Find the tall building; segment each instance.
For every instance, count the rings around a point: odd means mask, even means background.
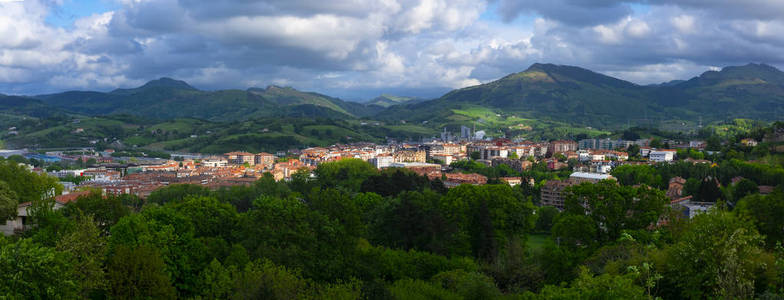
[[[471,130],[470,128],[465,126],[461,126],[461,138],[464,139],[470,139],[472,136]]]

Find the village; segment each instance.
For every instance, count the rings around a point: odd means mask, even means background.
[[[632,141],[604,139],[560,140],[545,142],[517,141],[501,138],[455,138],[448,134],[442,134],[442,138],[420,143],[394,143],[383,145],[363,143],[294,149],[272,153],[229,152],[222,155],[173,154],[171,159],[117,157],[114,149],[95,151],[89,148],[82,152],[66,151],[50,151],[43,154],[21,150],[4,150],[0,156],[22,155],[27,158],[48,162],[75,161],[91,163],[87,168],[50,171],[49,175],[61,178],[79,178],[78,183],[65,181],[61,182],[65,188],[61,197],[68,197],[69,193],[90,189],[113,195],[130,194],[144,199],[160,187],[175,184],[194,184],[216,189],[238,185],[249,185],[268,173],[277,181],[290,180],[295,173],[302,172],[308,177],[319,164],[350,158],[364,160],[379,169],[394,168],[406,168],[432,180],[440,179],[447,188],[465,184],[481,185],[488,183],[488,178],[480,174],[461,172],[450,167],[452,163],[471,159],[490,167],[505,165],[519,172],[527,171],[534,163],[544,163],[549,170],[569,169],[573,172],[568,180],[551,180],[541,187],[542,204],[563,208],[563,199],[559,192],[571,185],[587,181],[593,182],[613,178],[609,174],[613,168],[625,164],[650,164],[673,161],[679,149],[704,149],[705,143],[699,140],[681,144],[671,140],[672,149],[658,149],[650,147],[650,139]],[[511,185],[535,183],[533,178],[503,177],[501,180]],[[27,166],[38,173],[46,172],[43,168]],[[694,163],[707,163],[707,160],[693,160]],[[628,149],[640,150],[636,153],[629,154]]]

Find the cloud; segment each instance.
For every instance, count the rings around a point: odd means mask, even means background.
[[[692,77],[711,67],[760,62],[784,65],[784,2],[759,0],[739,1],[732,0],[594,1],[564,0],[537,1],[529,0],[338,0],[331,1],[289,0],[250,1],[246,0],[118,0],[117,9],[76,19],[73,25],[63,29],[47,23],[47,17],[63,4],[57,1],[31,0],[0,4],[0,92],[31,94],[74,89],[109,90],[118,87],[132,87],[162,76],[176,77],[204,89],[242,88],[278,84],[350,98],[368,98],[385,91],[433,97],[446,90],[490,81],[523,70],[536,61],[576,65],[643,84]]]

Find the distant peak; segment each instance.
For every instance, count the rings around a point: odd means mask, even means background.
[[[534,63],[527,69],[525,70],[528,71],[535,71],[533,70],[545,71],[553,69],[558,67],[558,66],[553,64],[547,63]]]
[[[174,79],[166,77],[162,77],[162,78],[155,80],[150,81],[145,84],[140,88],[159,87],[166,87],[183,89],[192,90],[197,90],[184,81]]]
[[[704,72],[699,78],[712,79],[710,80],[731,79],[760,79],[768,81],[784,82],[784,72],[770,65],[762,63],[751,63],[741,66],[728,66],[721,69],[720,71],[712,70]]]
[[[268,86],[267,86],[266,90],[296,90],[292,87],[288,86],[270,85]]]

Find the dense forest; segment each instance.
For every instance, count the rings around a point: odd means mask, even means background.
[[[8,298],[175,299],[614,299],[752,298],[773,299],[784,296],[784,166],[747,160],[760,150],[737,151],[725,148],[712,164],[680,163],[621,167],[613,171],[618,180],[583,184],[566,189],[566,208],[537,207],[540,182],[569,175],[564,171],[547,171],[537,166],[522,175],[504,167],[484,168],[467,163],[454,166],[495,176],[519,175],[536,178],[537,185],[464,185],[447,190],[438,178],[432,181],[404,169],[377,170],[363,161],[351,159],[321,164],[312,175],[298,172],[290,182],[277,182],[267,175],[251,185],[211,190],[196,185],[173,185],[158,190],[143,200],[130,196],[103,196],[96,192],[55,211],[52,200],[38,200],[47,191],[58,188],[56,181],[4,160],[0,168],[0,213],[9,217],[17,203],[31,201],[31,229],[18,236],[0,238],[0,293]],[[690,179],[685,193],[716,203],[713,210],[690,219],[671,209],[663,190],[669,178],[678,176]],[[772,193],[760,195],[756,185],[777,186]],[[734,185],[730,179],[740,176],[745,178]]]

